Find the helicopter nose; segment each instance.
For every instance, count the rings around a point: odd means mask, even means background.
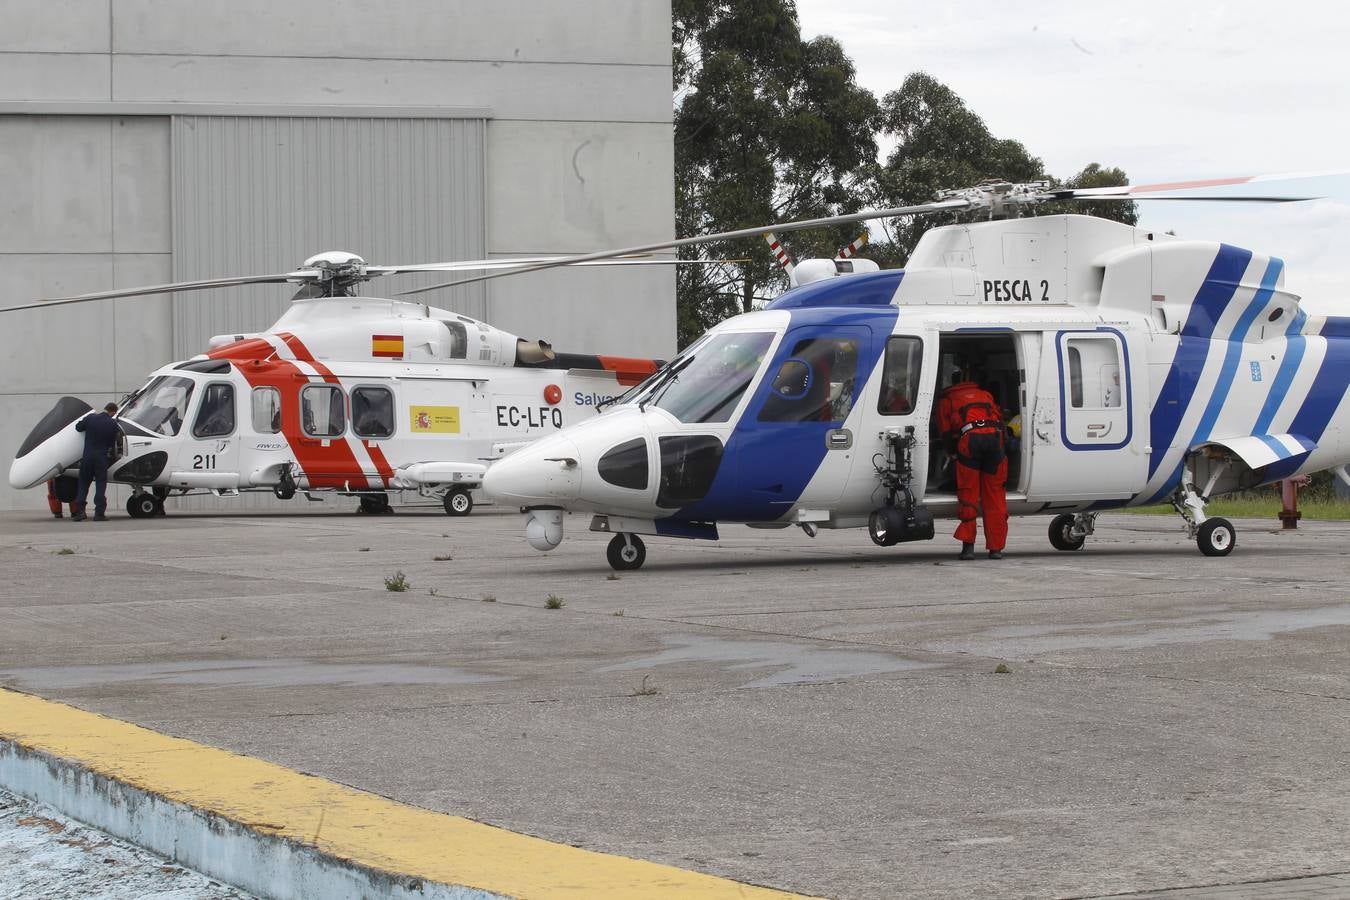
[[[581,473],[578,449],[572,441],[562,438],[549,438],[518,450],[489,467],[483,481],[483,491],[495,501],[506,505],[523,506],[561,506],[579,497],[581,483]]]
[[[86,402],[73,397],[62,397],[54,406],[35,426],[19,448],[9,473],[9,482],[12,488],[23,489],[32,487],[58,474],[63,470],[79,461],[83,451],[83,435],[75,430],[74,424],[92,409]]]

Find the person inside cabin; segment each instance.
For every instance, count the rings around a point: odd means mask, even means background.
[[[992,395],[972,380],[970,365],[958,363],[950,385],[943,393],[937,406],[937,421],[946,447],[955,464],[959,523],[954,536],[963,545],[958,559],[973,559],[977,528],[976,521],[982,514],[986,547],[990,559],[1001,559],[1006,544],[1007,526],[1006,488],[1007,470],[1002,413]]]

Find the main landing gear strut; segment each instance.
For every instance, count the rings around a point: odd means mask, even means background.
[[[1061,551],[1077,551],[1083,548],[1086,538],[1094,533],[1098,512],[1085,512],[1074,514],[1060,514],[1053,519],[1049,528],[1049,541],[1055,549]]]
[[[1235,529],[1231,522],[1223,518],[1206,516],[1205,509],[1210,493],[1229,464],[1225,460],[1213,466],[1210,476],[1203,491],[1197,491],[1194,482],[1193,457],[1188,456],[1185,461],[1179,485],[1170,499],[1172,506],[1183,518],[1189,536],[1195,539],[1200,550],[1206,556],[1218,557],[1229,555],[1236,544]]]

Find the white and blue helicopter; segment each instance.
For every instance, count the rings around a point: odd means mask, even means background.
[[[934,537],[934,518],[956,516],[955,487],[932,422],[936,399],[958,361],[975,360],[1009,423],[1021,423],[1021,440],[1010,442],[1008,492],[1010,515],[1052,515],[1048,539],[1059,551],[1082,549],[1101,510],[1170,501],[1203,554],[1223,557],[1236,546],[1233,524],[1205,513],[1210,497],[1331,468],[1350,463],[1350,318],[1309,316],[1285,288],[1280,259],[1225,244],[1182,239],[1143,228],[1079,215],[1003,218],[1040,202],[1101,199],[1298,200],[1308,196],[1217,197],[1212,187],[1282,178],[1269,176],[1181,184],[1066,190],[1042,184],[995,183],[943,194],[934,203],[755,228],[571,258],[572,262],[863,220],[955,210],[987,210],[990,221],[933,228],[922,237],[904,270],[882,270],[864,260],[803,261],[791,288],[764,308],[721,322],[601,415],[543,438],[488,469],[483,489],[498,501],[523,508],[529,544],[546,552],[562,542],[565,511],[593,513],[590,530],[614,533],[606,557],[615,570],[636,569],[646,560],[642,535],[716,540],[722,523],[764,528],[868,528],[872,541],[884,546]]]

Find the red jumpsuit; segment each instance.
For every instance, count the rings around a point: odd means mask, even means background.
[[[974,544],[976,536],[976,518],[982,508],[986,548],[991,551],[1003,551],[1007,535],[1007,511],[1005,489],[1007,473],[1007,462],[1003,442],[1003,425],[999,409],[993,397],[973,382],[967,381],[952,385],[943,392],[937,408],[939,429],[956,461],[956,473],[959,523],[954,537],[964,544]]]
[[[62,518],[62,502],[57,496],[55,490],[55,480],[50,478],[47,482],[47,487],[48,491],[47,496],[50,512],[57,518]],[[75,504],[73,501],[69,503],[71,514],[74,515],[75,511]]]

